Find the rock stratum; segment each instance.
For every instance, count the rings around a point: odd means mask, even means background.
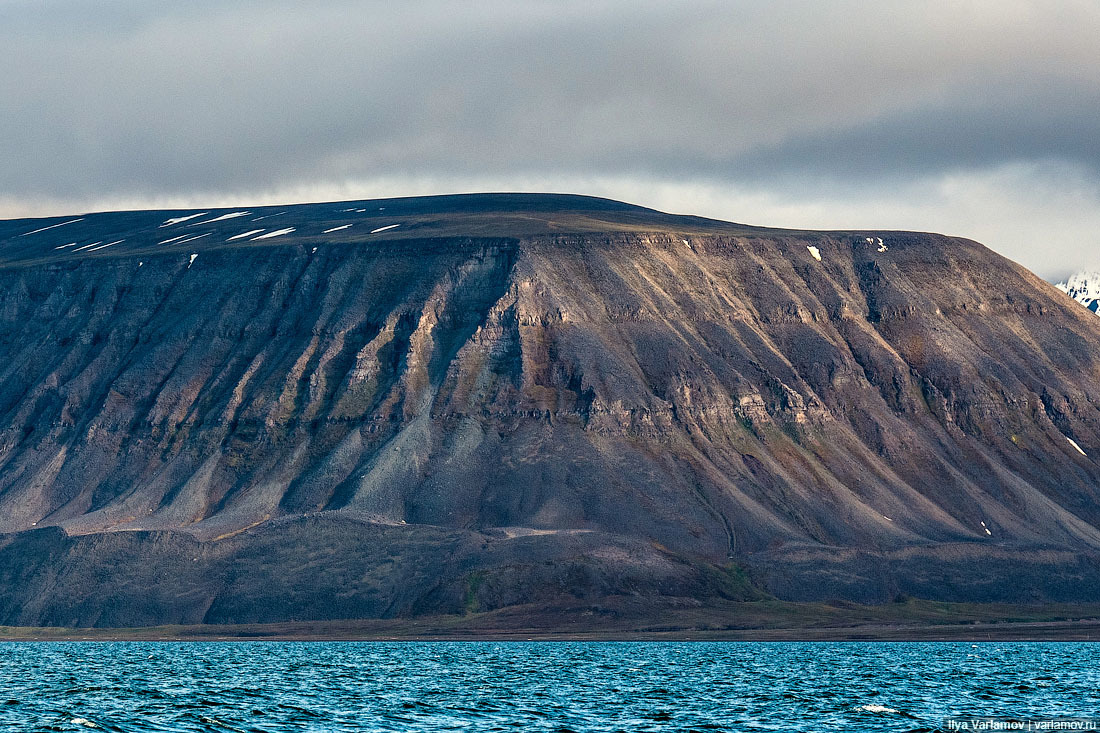
[[[901,594],[942,601],[1100,601],[1100,319],[1027,271],[973,241],[918,232],[790,232],[673,215],[596,198],[501,193],[230,210],[146,211],[0,222],[0,624],[119,626],[410,616],[623,596],[683,599],[684,603],[760,597],[886,602]]]

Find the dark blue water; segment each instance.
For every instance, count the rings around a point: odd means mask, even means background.
[[[0,643],[0,730],[25,731],[480,731],[902,731],[939,730],[946,716],[965,713],[1015,717],[1100,716],[1099,648],[1083,643],[494,643]]]

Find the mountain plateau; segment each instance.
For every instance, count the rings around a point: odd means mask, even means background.
[[[484,194],[219,210],[114,212],[0,224],[0,624],[122,627],[174,623],[251,623],[445,614],[606,598],[842,600],[879,604],[903,596],[945,601],[1100,602],[1100,319],[1015,263],[965,238],[897,231],[803,231],[768,229],[664,213],[601,199],[561,195]]]

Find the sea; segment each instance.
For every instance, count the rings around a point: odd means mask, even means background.
[[[13,642],[0,645],[0,731],[184,731],[261,733],[315,731],[816,731],[1095,730],[1100,710],[1100,648],[1090,643],[704,642]],[[983,721],[1003,724],[1003,728],[971,728]],[[1064,727],[1037,728],[1043,722]]]

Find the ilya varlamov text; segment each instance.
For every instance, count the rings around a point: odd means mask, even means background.
[[[947,731],[1096,731],[1100,725],[1100,721],[1093,719],[1071,718],[1029,719],[1002,719],[974,717],[970,718],[946,718],[944,726]]]

